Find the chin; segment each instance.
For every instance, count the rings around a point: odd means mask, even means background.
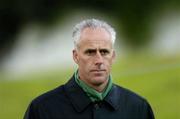
[[[105,81],[106,83],[107,78],[105,77],[97,77],[93,78],[93,83],[96,85],[100,85],[104,83]]]

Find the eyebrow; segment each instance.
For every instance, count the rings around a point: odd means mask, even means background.
[[[97,49],[88,48],[90,49],[86,49],[84,52],[86,53],[90,51],[92,52],[96,52]]]
[[[92,52],[96,52],[98,50],[101,52],[101,51],[105,51],[110,52],[110,50],[105,48],[99,49],[88,48],[88,50],[87,48],[84,52],[86,53],[90,51]]]
[[[98,51],[105,51],[110,52],[110,50],[108,49],[101,49]]]

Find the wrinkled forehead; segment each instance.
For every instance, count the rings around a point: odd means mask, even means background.
[[[108,49],[109,50],[113,48],[112,45],[111,41],[108,39],[90,39],[92,38],[88,39],[84,40],[84,39],[80,41],[79,45],[79,49],[83,50],[90,49],[94,49],[98,50],[103,49]]]

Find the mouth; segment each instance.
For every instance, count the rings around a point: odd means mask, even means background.
[[[89,71],[93,74],[93,76],[97,77],[101,77],[104,76],[105,72],[106,74],[106,70],[101,70],[103,69],[99,70],[93,70]]]
[[[99,73],[107,71],[104,69],[98,70],[94,69],[96,70],[92,70],[89,72]]]

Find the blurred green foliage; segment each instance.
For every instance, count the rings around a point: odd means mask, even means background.
[[[107,16],[111,16],[110,18],[114,19],[114,21],[119,24],[116,26],[118,30],[122,31],[127,43],[128,43],[137,48],[150,40],[151,32],[152,19],[159,16],[165,10],[173,9],[174,11],[180,10],[180,0],[12,0],[0,0],[0,38],[1,42],[0,46],[0,55],[4,56],[13,46],[17,39],[15,38],[19,31],[23,25],[33,22],[40,24],[45,27],[50,26],[57,21],[62,22],[64,17],[71,14],[75,14],[73,12],[77,10],[83,11],[87,10],[99,12]]]
[[[146,98],[152,106],[154,112],[157,119],[176,119],[180,118],[179,109],[180,111],[180,57],[155,58],[148,56],[134,56],[123,59],[118,59],[114,66],[113,65],[112,74],[114,82],[135,92]],[[47,73],[44,73],[40,75],[28,75],[22,78],[23,80],[0,80],[0,119],[19,119],[23,118],[23,116],[26,110],[28,105],[32,99],[39,95],[60,85],[66,82],[72,76],[73,70],[69,70],[61,71],[59,70]]]

